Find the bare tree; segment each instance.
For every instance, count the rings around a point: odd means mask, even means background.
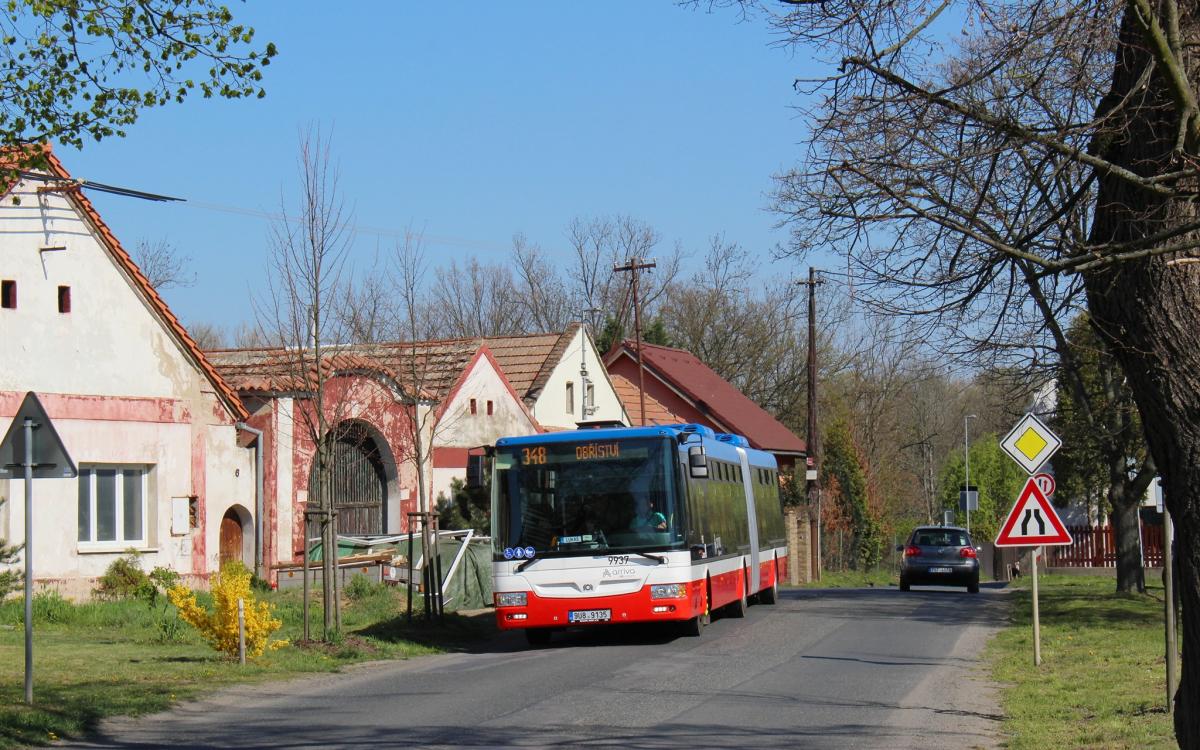
[[[308,404],[299,410],[296,422],[314,448],[316,487],[310,486],[305,528],[307,566],[308,516],[317,516],[322,540],[324,637],[331,640],[341,628],[336,581],[336,515],[329,480],[333,467],[332,435],[344,405],[328,391],[332,372],[328,365],[330,343],[341,339],[338,317],[332,311],[335,295],[345,282],[346,261],[352,237],[350,216],[340,195],[338,167],[333,159],[330,140],[318,127],[311,127],[300,135],[299,174],[299,207],[294,212],[281,200],[281,219],[273,224],[270,239],[269,297],[259,311],[259,330],[279,347],[278,355]]]
[[[1200,12],[1175,0],[1016,2],[999,5],[982,0],[873,2],[784,0],[785,7],[746,0],[740,7],[766,12],[787,41],[810,47],[833,71],[809,87],[819,94],[806,165],[783,180],[778,207],[792,217],[796,252],[829,247],[843,253],[881,308],[932,313],[929,331],[948,330],[978,337],[1029,312],[1031,319],[1046,317],[1036,307],[1048,305],[1058,319],[1082,286],[1095,325],[1129,377],[1154,460],[1165,481],[1167,506],[1179,525],[1185,641],[1182,682],[1176,697],[1175,729],[1181,747],[1200,747],[1200,471],[1200,433],[1193,418],[1200,400],[1200,338],[1193,325],[1200,308],[1200,212],[1195,198],[1200,176],[1200,112],[1195,81],[1200,60],[1188,50],[1200,39]],[[1062,353],[1051,330],[1038,326],[1026,350]]]
[[[133,250],[133,255],[135,262],[152,287],[159,291],[174,287],[189,287],[195,284],[196,274],[188,269],[192,259],[188,256],[181,254],[175,246],[165,239],[151,241],[143,239],[138,241]]]
[[[506,265],[496,264],[482,265],[476,258],[470,258],[460,266],[457,260],[452,260],[449,266],[437,270],[431,296],[432,310],[439,320],[439,328],[445,336],[457,338],[509,335],[521,333],[523,321],[511,271]]]
[[[224,349],[228,344],[228,337],[224,328],[217,324],[201,322],[197,322],[187,326],[188,333],[202,350]]]

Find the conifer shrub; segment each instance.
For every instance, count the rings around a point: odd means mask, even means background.
[[[252,574],[241,562],[233,561],[225,564],[211,580],[212,612],[197,603],[195,593],[181,584],[176,584],[168,590],[167,596],[179,611],[179,617],[192,626],[216,650],[235,659],[238,654],[238,599],[244,601],[245,638],[246,656],[251,659],[260,656],[267,650],[275,650],[288,644],[286,640],[270,640],[270,636],[282,626],[281,620],[275,618],[270,603],[257,601],[251,587]]]

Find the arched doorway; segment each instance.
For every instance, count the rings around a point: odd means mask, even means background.
[[[223,515],[220,526],[219,539],[219,564],[222,568],[230,560],[238,560],[249,567],[248,550],[253,538],[249,531],[250,518],[248,513],[237,506],[231,506]]]
[[[337,532],[343,535],[376,535],[384,533],[385,526],[388,479],[385,468],[383,450],[370,429],[360,422],[351,421],[340,424],[327,438],[330,446],[329,461],[325,474],[337,514]],[[319,497],[319,464],[315,459],[310,474],[310,498]]]

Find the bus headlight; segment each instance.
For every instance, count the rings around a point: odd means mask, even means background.
[[[687,584],[657,584],[651,586],[651,599],[684,598],[687,596]]]
[[[511,606],[527,606],[527,592],[508,592],[506,593],[496,593],[496,606],[502,607]]]

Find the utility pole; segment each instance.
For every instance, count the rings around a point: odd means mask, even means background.
[[[649,270],[656,267],[656,263],[652,260],[645,260],[637,256],[632,256],[624,266],[614,266],[614,272],[626,272],[631,273],[632,304],[634,309],[635,327],[635,336],[638,370],[638,377],[640,408],[640,423],[642,427],[646,425],[645,410],[644,371],[641,340],[639,282],[639,278],[641,270]]]
[[[819,445],[817,426],[817,397],[816,384],[817,378],[815,316],[816,312],[815,291],[817,285],[824,282],[817,279],[815,269],[809,266],[808,280],[796,283],[808,286],[808,341],[807,364],[807,411],[806,462],[811,459],[812,463],[811,469],[806,465],[806,488],[809,507],[816,509],[817,531],[815,544],[816,552],[816,563],[814,567],[814,580],[820,580],[822,563],[821,528],[821,502],[819,482],[819,468],[817,460]]]
[[[964,467],[965,475],[963,496],[966,514],[966,529],[969,535],[970,531],[971,487],[969,479],[969,432],[968,425],[970,420],[978,417],[973,414],[969,414],[964,417]]]

